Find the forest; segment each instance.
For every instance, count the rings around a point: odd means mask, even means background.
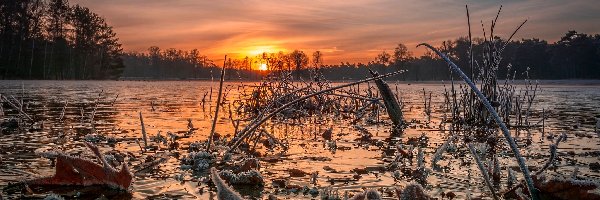
[[[115,79],[120,76],[124,67],[122,60],[123,51],[116,35],[111,26],[100,16],[89,9],[78,5],[69,5],[68,0],[0,0],[0,78],[6,79]]]
[[[171,48],[165,49],[152,45],[146,52],[124,52],[117,36],[110,25],[100,16],[89,9],[78,5],[69,5],[68,0],[26,0],[20,1],[0,0],[0,72],[0,78],[5,79],[138,79],[212,79],[218,75],[220,63],[215,63],[197,49],[188,51]],[[224,62],[227,74],[226,79],[255,80],[264,77],[267,73],[256,70],[259,65],[266,65],[270,71],[291,71],[297,79],[305,79],[318,70],[328,80],[352,80],[361,79],[368,75],[367,67],[383,73],[403,69],[407,71],[392,79],[410,81],[439,80],[449,79],[450,73],[445,62],[431,52],[417,57],[403,44],[399,43],[392,52],[383,51],[371,61],[366,63],[355,63],[323,64],[328,55],[319,51],[313,53],[296,50],[290,52],[264,53],[251,57],[228,59]],[[568,31],[559,41],[552,43],[538,38],[506,41],[505,38],[494,37],[497,42],[507,44],[503,51],[499,71],[500,78],[569,79],[600,79],[600,36],[572,31]],[[476,56],[485,49],[493,49],[481,38],[475,38],[471,43],[466,36],[442,42],[438,47],[461,67],[466,67],[469,62],[469,54],[475,55],[473,60],[482,60]],[[476,75],[478,66],[464,68],[465,72]]]
[[[507,77],[496,77],[500,79],[524,79],[528,78],[539,79],[600,79],[600,35],[590,35],[569,30],[559,41],[552,43],[537,38],[508,41],[502,38],[495,38],[496,42],[506,45],[501,51],[499,68],[493,70],[498,70],[498,75]],[[450,70],[444,70],[445,62],[433,53],[429,52],[417,58],[412,56],[411,52],[407,51],[404,45],[399,44],[391,54],[383,52],[367,66],[378,66],[381,71],[386,71],[386,67],[408,70],[403,74],[398,79],[415,81],[428,80],[447,80],[450,76]],[[461,37],[457,39],[442,42],[437,48],[448,56],[469,75],[478,74],[478,70],[483,64],[476,61],[485,59],[480,56],[484,50],[494,49],[500,47],[491,47],[489,42],[484,39],[474,39],[473,44],[470,43],[468,37]],[[469,54],[473,54],[474,68],[469,68]],[[340,67],[351,68],[358,65],[341,64]],[[472,52],[468,49],[472,45]]]

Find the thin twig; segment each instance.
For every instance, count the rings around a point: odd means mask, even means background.
[[[147,135],[145,130],[145,126],[143,120],[142,112],[140,110],[139,115],[141,125],[141,129],[143,137],[144,147],[145,149],[148,146],[147,141]]]
[[[215,114],[213,118],[213,121],[211,130],[209,138],[207,147],[207,151],[209,151],[212,143],[213,138],[215,131],[218,113],[219,113],[219,109],[221,100],[221,96],[223,87],[224,78],[225,74],[225,70],[227,58],[226,54],[225,57],[225,58],[221,72],[221,73],[218,96],[217,98]]]
[[[469,36],[469,49],[470,53],[469,54],[470,66],[471,74],[471,78],[474,78],[473,61],[473,50],[472,35],[471,28],[470,17],[469,12],[468,5],[465,5],[466,9],[468,26]]]
[[[3,97],[5,102],[6,102],[18,111],[19,111],[20,114],[24,116],[28,119],[32,121],[34,120],[19,107],[17,106],[12,102],[8,99],[7,100],[6,96],[2,96],[2,99]]]
[[[62,123],[63,117],[64,117],[66,108],[68,104],[68,99],[67,101],[66,99],[65,104],[62,110],[61,114],[59,118],[59,122],[60,120]]]
[[[513,37],[517,32],[528,20],[525,20],[525,21],[521,23],[518,27],[511,35],[507,40],[501,49],[500,51],[501,53],[510,42]]]
[[[476,162],[480,170],[486,184],[486,185],[492,194],[492,196],[495,200],[499,200],[499,199],[492,185],[490,180],[488,171],[486,169],[483,165],[476,151],[471,143],[468,143],[467,145],[469,150],[475,159]]]

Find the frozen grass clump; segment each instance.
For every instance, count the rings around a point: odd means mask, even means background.
[[[118,142],[117,138],[116,138],[113,136],[108,136],[106,139],[107,143],[112,144],[116,144]]]
[[[244,172],[237,173],[237,174],[230,170],[224,170],[219,173],[221,177],[225,180],[231,185],[260,185],[260,186],[264,185],[264,180],[262,176],[258,171],[253,169],[248,171]]]
[[[106,159],[107,163],[111,165],[112,167],[116,167],[121,164],[120,163],[117,159],[113,154],[104,154],[104,158]]]
[[[58,151],[47,150],[49,151],[44,151],[40,149],[36,149],[38,150],[35,150],[35,154],[36,154],[44,158],[54,159],[60,155],[62,153]]]
[[[418,148],[417,159],[417,164],[418,168],[424,168],[424,162],[425,164],[424,157],[424,153],[422,148]]]
[[[198,152],[203,151],[206,147],[206,143],[204,142],[193,142],[189,144],[188,152]]]
[[[52,193],[51,193],[47,195],[43,200],[65,200],[62,196]]]
[[[381,200],[382,198],[381,194],[374,190],[370,189],[362,193],[357,194],[348,200]],[[347,197],[344,197],[344,199],[347,199]]]
[[[403,175],[401,171],[397,170],[392,173],[392,177],[393,177],[395,181],[401,180],[402,176]]]
[[[315,197],[319,194],[319,190],[315,187],[313,187],[308,190],[308,194],[309,194],[313,197]]]
[[[337,190],[332,189],[328,187],[323,189],[319,192],[320,194],[320,199],[323,200],[342,200],[342,198],[339,194],[339,191]]]
[[[508,174],[507,183],[509,187],[511,187],[518,182],[518,179],[516,178],[515,173],[511,168],[507,168],[508,170]]]
[[[219,175],[218,171],[213,167],[210,171],[211,175],[212,182],[214,183],[217,189],[217,199],[238,200],[242,200],[243,198],[232,188],[224,182]]]
[[[84,136],[84,140],[88,142],[95,143],[97,143],[104,139],[103,138],[101,135],[95,134],[88,134]]]
[[[205,151],[201,151],[197,152],[193,151],[195,152],[190,152],[188,155],[183,158],[182,159],[182,168],[185,169],[191,169],[195,171],[203,171],[209,169],[212,163],[213,164],[216,160],[215,156]]]
[[[233,156],[231,153],[225,153],[223,156],[223,161],[227,162],[228,161],[232,160]]]
[[[152,136],[150,137],[151,141],[158,143],[163,143],[161,144],[167,145],[168,141],[166,137],[162,135],[160,131],[155,135],[157,136]]]
[[[443,158],[443,153],[449,149],[449,145],[454,141],[457,136],[458,135],[453,135],[448,139],[438,148],[433,156],[431,166],[433,168],[435,168],[437,164],[437,162]]]
[[[399,200],[427,200],[432,199],[430,196],[425,193],[423,188],[420,184],[416,183],[412,182],[414,183],[409,183],[403,190],[399,190],[399,189],[396,190],[398,197]]]

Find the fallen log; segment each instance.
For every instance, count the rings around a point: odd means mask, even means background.
[[[388,115],[393,123],[394,127],[394,130],[401,128],[404,124],[403,115],[400,105],[399,106],[398,101],[387,83],[383,79],[379,78],[374,80],[380,92],[380,95],[384,102]],[[378,73],[373,71],[370,68],[369,71],[373,77],[378,77],[379,75]]]

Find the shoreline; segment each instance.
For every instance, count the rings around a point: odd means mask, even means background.
[[[0,80],[0,82],[14,82],[18,81],[23,82],[37,82],[41,81],[56,82],[75,82],[80,81],[84,82],[88,81],[111,82],[117,82],[121,81],[126,82],[215,82],[219,80],[201,79],[130,79],[108,80],[47,80],[39,79],[41,80],[19,79],[10,79],[8,80]],[[539,80],[531,79],[532,83],[538,82],[541,85],[600,85],[600,79],[559,79],[543,80]],[[385,81],[392,84],[437,84],[448,84],[452,81],[448,80],[440,80],[418,81],[409,81],[389,80]],[[247,83],[256,82],[260,82],[260,80],[227,80],[226,78],[225,82]],[[353,82],[359,80],[328,80],[334,83],[344,83]],[[527,80],[514,80],[514,84],[525,84]],[[458,80],[454,79],[455,83],[463,84],[463,80]],[[503,84],[505,80],[498,80],[498,84]]]

